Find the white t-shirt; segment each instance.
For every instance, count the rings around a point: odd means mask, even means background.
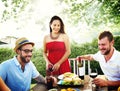
[[[91,56],[95,59],[94,60],[98,61],[102,70],[104,74],[107,78],[108,80],[115,81],[120,80],[120,52],[119,52],[116,50],[114,50],[114,52],[112,56],[108,62],[105,61],[104,54],[103,56],[99,50],[96,54],[95,54]]]

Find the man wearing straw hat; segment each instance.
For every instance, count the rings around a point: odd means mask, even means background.
[[[32,54],[34,43],[29,41],[27,38],[23,37],[17,40],[15,45],[14,50],[15,51],[17,55],[11,59],[7,60],[0,64],[0,75],[6,84],[11,90],[12,91],[28,91],[30,89],[31,79],[33,78],[38,82],[43,82],[44,84],[45,80],[44,77],[41,75],[39,73],[34,65],[30,59],[31,59],[32,55]]]

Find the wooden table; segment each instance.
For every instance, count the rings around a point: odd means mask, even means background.
[[[84,85],[79,87],[74,87],[75,88],[79,89],[80,91],[96,91],[94,90],[95,88],[92,85],[90,81],[90,78],[89,75],[85,75],[85,78],[84,78]],[[37,84],[35,87],[33,87],[34,89],[31,90],[30,91],[43,91],[41,89],[42,86],[40,84]],[[53,87],[57,89],[57,91],[61,91],[61,89],[64,89],[65,88],[66,89],[66,88],[69,88],[69,87],[61,87],[61,86],[56,86],[56,87]],[[101,90],[98,91],[109,91],[107,90],[107,87],[102,87],[100,88]],[[71,87],[70,87],[71,88]],[[73,88],[73,87],[72,87]],[[44,90],[45,91],[45,90]],[[46,91],[47,91],[47,90]]]

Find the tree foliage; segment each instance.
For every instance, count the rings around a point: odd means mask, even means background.
[[[4,7],[3,9],[5,10],[3,10],[1,22],[5,21],[11,18],[16,18],[19,14],[20,13],[24,10],[27,5],[29,4],[30,0],[2,0],[2,3]]]
[[[67,13],[68,11],[68,15],[70,18],[71,16],[73,20],[74,19],[73,25],[75,23],[82,22],[80,21],[85,22],[86,22],[88,26],[94,27],[92,26],[98,26],[102,24],[106,24],[111,23],[116,24],[120,23],[120,0],[65,0],[65,4],[66,2],[69,8],[66,8]],[[79,2],[82,1],[84,2]]]
[[[82,22],[87,24],[87,25],[92,27],[96,25],[97,26],[102,23],[103,24],[107,24],[108,22],[112,22],[116,24],[120,23],[120,0],[59,0],[62,4],[62,2],[66,4],[68,7],[63,10],[63,13],[67,14],[70,17],[70,21],[70,22],[74,22],[71,24],[76,24],[81,21]],[[2,0],[2,5],[3,3],[4,9],[2,15],[2,21],[4,21],[8,19],[14,17],[12,18],[16,18],[20,12],[24,11],[24,10],[31,1],[32,3],[32,0]],[[73,21],[71,21],[71,20],[75,20]]]
[[[69,58],[76,58],[77,56],[89,54],[93,54],[97,52],[98,50],[98,48],[97,39],[94,39],[91,43],[79,44],[77,43],[71,44],[71,56],[70,54]],[[46,66],[45,59],[43,57],[43,50],[42,48],[40,49],[34,49],[32,59],[32,61],[35,65],[37,69],[41,74],[45,76],[46,68],[45,64]],[[11,58],[15,55],[15,51],[14,53],[13,50],[8,48],[0,48],[0,63],[2,63],[2,62]],[[119,47],[120,40],[120,36],[115,36],[114,38],[115,42],[114,47],[118,50],[120,51],[120,45]],[[95,68],[99,69],[99,73],[101,74],[102,72],[100,68],[100,67],[97,62],[95,63],[96,62],[91,62],[91,67],[97,67]]]
[[[102,4],[101,9],[101,13],[108,15],[108,19],[109,18],[111,22],[118,23],[120,23],[120,0],[105,0],[102,2],[101,0]]]

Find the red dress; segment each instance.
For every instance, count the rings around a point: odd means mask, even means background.
[[[48,53],[48,58],[50,62],[54,65],[56,63],[62,58],[65,53],[66,50],[64,42],[60,41],[52,41],[54,42],[49,42],[46,44],[46,48]],[[58,75],[62,74],[66,72],[70,72],[71,70],[70,69],[70,65],[68,59],[66,59],[60,66],[59,70],[58,71],[54,71],[53,74],[54,75]]]

